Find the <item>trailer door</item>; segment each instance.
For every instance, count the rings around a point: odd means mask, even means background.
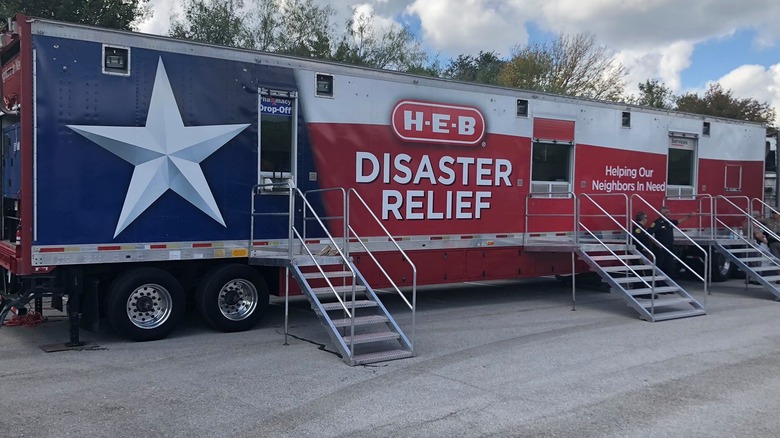
[[[677,133],[672,132],[670,135],[670,142],[668,155],[667,172],[667,197],[679,199],[685,199],[695,196],[696,190],[698,168],[697,163],[697,147],[698,139],[695,134]]]
[[[284,182],[289,180],[296,186],[297,126],[297,93],[293,91],[284,91],[265,89],[261,89],[259,93],[259,112],[260,116],[258,137],[259,163],[259,183],[263,184]]]

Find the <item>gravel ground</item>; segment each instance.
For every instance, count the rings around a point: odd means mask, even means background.
[[[0,437],[108,436],[112,437],[273,436],[435,437],[476,436],[579,437],[780,437],[780,379],[780,305],[769,292],[736,280],[714,285],[705,316],[655,323],[643,322],[618,296],[596,290],[578,290],[576,311],[572,311],[570,290],[551,279],[536,280],[437,287],[418,291],[417,357],[367,366],[348,367],[335,355],[325,332],[306,302],[296,298],[291,305],[289,345],[283,345],[283,302],[274,299],[264,322],[251,332],[228,334],[211,332],[193,315],[166,340],[144,343],[125,342],[106,328],[97,333],[82,332],[82,339],[98,344],[93,350],[44,353],[38,346],[67,341],[67,322],[59,313],[49,312],[49,321],[38,327],[7,327],[0,329]],[[388,297],[387,307],[400,308],[398,301]]]

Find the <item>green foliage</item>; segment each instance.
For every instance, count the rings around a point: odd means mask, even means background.
[[[291,0],[283,1],[275,0],[277,11],[276,19],[277,26],[272,36],[275,42],[269,47],[276,52],[298,56],[326,59],[330,57],[333,34],[331,20],[336,11],[329,5],[322,7],[314,4],[313,0]]]
[[[680,111],[755,122],[771,124],[775,121],[775,110],[766,102],[760,102],[752,98],[738,98],[734,96],[731,90],[724,90],[720,84],[716,83],[710,85],[703,97],[693,93],[687,93],[677,98],[676,103],[676,109]]]
[[[170,34],[172,36],[225,45],[256,49],[297,56],[324,59],[377,68],[407,70],[423,65],[427,57],[415,35],[407,29],[399,26],[376,29],[374,15],[352,13],[343,34],[338,36],[332,23],[335,11],[331,5],[320,6],[312,0],[180,0],[185,10],[184,17],[174,17]]]
[[[345,33],[334,50],[333,59],[340,62],[376,68],[410,71],[412,69],[418,68],[427,57],[421,46],[420,42],[408,28],[397,26],[391,26],[381,29],[376,29],[374,15],[358,14],[353,8],[350,20],[347,20]]]
[[[3,0],[0,4],[0,16],[4,19],[12,16],[17,13],[35,17],[117,29],[130,30],[134,29],[136,25],[151,15],[151,10],[148,5],[148,0]]]
[[[463,81],[474,82],[494,85],[498,83],[499,74],[506,61],[501,60],[496,52],[488,52],[480,51],[477,56],[465,55],[461,54],[455,59],[451,59],[447,67],[443,72],[442,76],[446,78]]]
[[[642,83],[638,84],[639,92],[639,96],[630,96],[627,100],[628,103],[662,109],[673,109],[674,105],[675,97],[670,89],[663,83],[655,79],[649,79]]]
[[[251,36],[246,32],[242,10],[244,6],[242,0],[189,0],[184,6],[184,16],[181,20],[176,16],[172,17],[169,35],[173,37],[211,43],[228,46],[244,47],[251,42]]]
[[[434,57],[433,59],[429,60],[427,59],[412,65],[408,66],[405,70],[405,72],[422,76],[437,77],[442,77],[444,69],[441,64],[441,62],[438,57]]]
[[[580,33],[573,36],[562,33],[550,43],[528,45],[516,48],[512,57],[503,67],[498,77],[499,84],[506,86],[553,93],[609,100],[620,100],[624,89],[623,78],[625,74],[625,68],[617,62],[613,53],[605,46],[598,45],[594,35],[589,33]]]

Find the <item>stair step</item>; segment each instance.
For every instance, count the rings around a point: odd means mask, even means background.
[[[758,272],[775,271],[780,270],[780,266],[758,266],[754,267],[750,267],[750,269],[754,272],[760,273]]]
[[[335,286],[332,288],[328,286],[324,287],[311,288],[312,293],[317,296],[328,295],[334,295],[334,289],[336,293],[341,294],[347,293],[351,295],[352,289],[351,284],[346,286]],[[365,291],[367,287],[360,285],[355,285],[355,292],[359,294]]]
[[[662,297],[659,297],[652,301],[652,303],[650,299],[636,299],[637,302],[644,307],[649,309],[653,306],[656,308],[660,307],[677,305],[684,304],[690,304],[694,299],[683,297],[678,296],[676,297],[670,297],[666,298]]]
[[[656,313],[653,316],[655,321],[659,321],[675,319],[704,315],[707,313],[702,309],[690,309],[688,310],[681,310],[668,312]]]
[[[767,260],[767,258],[765,257],[749,257],[741,258],[743,257],[738,257],[739,260],[744,263],[751,262],[757,262]]]
[[[761,277],[763,280],[771,283],[772,282],[780,280],[780,275],[771,275],[767,276],[763,276]]]
[[[731,248],[727,250],[732,254],[749,253],[754,253],[759,251],[753,248]]]
[[[371,300],[356,300],[354,303],[354,308],[363,308],[376,307],[377,303]],[[322,307],[323,307],[325,311],[343,310],[342,304],[337,301],[336,302],[322,303]],[[351,309],[353,305],[351,301],[345,301],[344,304],[347,309]]]
[[[600,268],[605,272],[611,273],[620,272],[631,272],[630,269],[633,269],[634,271],[647,270],[651,269],[655,266],[649,265],[631,265],[630,268],[622,265],[618,266],[614,266],[602,267]]]
[[[307,255],[303,256],[299,255],[295,255],[291,261],[292,264],[298,266],[313,266],[317,265],[322,266],[330,266],[343,265],[344,261],[341,257],[337,256],[319,256],[315,255],[314,260]]]
[[[656,287],[654,293],[657,294],[672,292],[676,292],[680,290],[680,288],[673,286],[664,286],[662,287]],[[640,289],[632,289],[628,290],[629,294],[633,296],[640,295],[644,295],[652,293],[654,289],[648,288],[644,288]]]
[[[641,255],[627,254],[623,254],[615,256],[609,255],[595,256],[589,257],[595,261],[606,261],[622,259],[623,260],[634,260],[641,259]]]
[[[368,333],[356,335],[354,337],[347,335],[342,337],[344,341],[348,346],[352,343],[357,344],[364,344],[368,343],[395,340],[401,336],[397,333],[392,331],[384,331],[382,332],[378,332]]]
[[[583,252],[590,254],[600,254],[609,253],[610,250],[614,252],[626,252],[630,250],[634,246],[628,246],[624,244],[607,244],[606,247],[600,244],[584,244],[580,241],[580,247]]]
[[[654,277],[648,276],[639,277],[635,276],[630,276],[628,277],[613,277],[612,280],[619,284],[630,283],[638,283],[644,281],[648,283],[651,283]],[[657,275],[655,278],[656,283],[660,281],[665,281],[669,279],[664,275]]]
[[[355,326],[367,325],[385,323],[390,320],[385,316],[381,315],[371,315],[369,316],[355,317],[354,322]],[[350,327],[353,321],[349,318],[344,318],[342,319],[333,319],[332,322],[336,328],[346,327]]]
[[[325,277],[331,278],[335,278],[350,277],[351,279],[352,273],[349,271],[326,271],[324,277],[322,273],[318,272],[313,272],[303,273],[303,277],[307,279],[321,279]]]
[[[380,362],[412,357],[413,353],[406,350],[390,350],[365,354],[363,354],[354,356],[351,361],[353,365],[357,365]]]

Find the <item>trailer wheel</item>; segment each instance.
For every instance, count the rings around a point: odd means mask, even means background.
[[[722,282],[726,281],[732,277],[732,274],[735,267],[730,260],[720,253],[713,253],[711,257],[710,268],[712,282]]]
[[[710,266],[709,273],[712,282],[723,282],[728,280],[733,277],[737,268],[731,261],[721,254],[713,252],[709,261]],[[704,276],[704,264],[701,257],[697,257],[686,260],[686,261],[699,275]]]
[[[206,322],[215,329],[226,332],[246,331],[252,328],[261,320],[269,301],[268,286],[263,278],[257,271],[246,265],[231,264],[222,266],[213,270],[207,274],[197,289],[196,299],[198,311]]]
[[[109,294],[107,314],[109,322],[114,329],[120,336],[137,341],[148,341],[161,339],[165,337],[177,326],[184,316],[185,304],[185,296],[181,284],[168,272],[156,268],[144,267],[125,272],[115,279],[111,284]]]

